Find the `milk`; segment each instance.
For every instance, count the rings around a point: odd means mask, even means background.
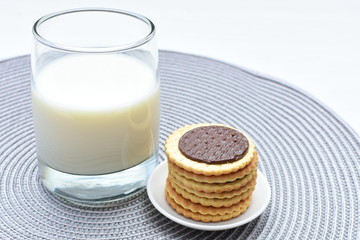
[[[157,148],[158,142],[159,114],[159,85],[152,69],[138,60],[130,56],[114,54],[78,54],[63,57],[52,62],[44,67],[34,78],[32,90],[34,122],[38,159],[53,169],[68,173],[89,175],[110,173],[129,168],[142,162],[154,154]]]

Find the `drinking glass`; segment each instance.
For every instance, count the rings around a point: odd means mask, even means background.
[[[98,9],[76,9],[52,13],[41,18],[34,24],[33,33],[35,41],[31,59],[33,76],[32,83],[32,107],[39,173],[43,185],[52,193],[75,202],[96,202],[109,201],[125,197],[145,187],[148,178],[158,162],[158,145],[160,106],[159,102],[158,51],[156,45],[154,24],[147,18],[139,14],[113,9]]]

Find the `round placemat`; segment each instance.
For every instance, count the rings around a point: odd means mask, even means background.
[[[316,100],[289,84],[218,61],[197,56],[165,51],[160,51],[160,74],[162,82],[162,110],[160,136],[161,161],[165,160],[163,147],[166,137],[174,130],[186,124],[212,122],[230,125],[246,132],[254,139],[260,153],[259,168],[266,175],[272,190],[272,198],[268,207],[262,215],[248,224],[230,230],[215,232],[193,230],[177,224],[161,215],[151,204],[145,191],[121,202],[91,207],[74,205],[57,199],[47,192],[40,183],[38,175],[31,109],[30,84],[31,74],[29,56],[25,56],[3,61],[0,66],[0,239],[207,239],[360,239],[359,209],[360,195],[360,140],[358,135],[331,111]]]

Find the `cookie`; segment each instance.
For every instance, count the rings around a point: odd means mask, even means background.
[[[221,199],[232,198],[236,196],[240,195],[247,191],[251,188],[254,188],[256,184],[256,175],[254,175],[250,181],[250,182],[246,184],[238,189],[231,191],[227,192],[215,193],[208,193],[201,191],[197,191],[193,189],[189,188],[186,188],[185,186],[173,179],[174,180],[169,182],[175,189],[180,188],[184,189],[185,190],[189,193],[193,194],[199,197],[211,199],[215,198],[217,199]]]
[[[240,215],[249,207],[256,184],[257,173],[258,155],[257,151],[253,142],[247,135],[234,128],[219,124],[197,124],[183,127],[173,132],[166,141],[165,146],[165,150],[168,161],[168,176],[165,188],[165,193],[167,201],[171,207],[181,214],[187,217],[205,222],[215,222],[230,219]]]
[[[238,171],[248,165],[251,161],[256,151],[253,141],[249,137],[245,135],[249,142],[249,146],[246,154],[242,158],[237,161],[229,163],[215,164],[209,164],[207,163],[194,161],[188,158],[181,153],[178,146],[180,138],[187,132],[198,127],[207,126],[225,126],[218,124],[196,124],[194,125],[189,125],[181,128],[177,130],[170,135],[166,141],[165,146],[165,150],[167,157],[169,161],[174,163],[178,166],[190,172],[191,172],[208,176],[215,175],[220,175]]]
[[[224,183],[205,183],[197,182],[193,180],[185,178],[181,176],[174,172],[169,172],[168,176],[173,183],[173,181],[175,182],[180,186],[185,189],[192,189],[196,191],[200,191],[208,193],[219,193],[232,191],[240,188],[248,183],[252,180],[254,175],[256,175],[256,171],[258,169],[254,169],[247,175],[240,179],[235,180],[235,181]]]
[[[252,193],[254,189],[255,186],[253,186],[246,191],[239,195],[235,196],[231,198],[222,198],[224,199],[212,198],[200,197],[194,194],[190,193],[176,185],[177,184],[173,184],[172,185],[168,179],[166,184],[170,184],[176,192],[186,199],[189,200],[194,203],[197,203],[203,206],[220,207],[229,207],[240,202],[240,201],[245,199],[249,197]]]
[[[246,211],[249,206],[251,201],[251,197],[247,199],[243,200],[244,201],[242,206],[236,211],[234,211],[230,213],[221,215],[217,215],[201,214],[197,212],[193,212],[189,210],[184,208],[180,205],[178,205],[166,192],[166,199],[170,206],[178,212],[178,213],[183,215],[196,221],[209,222],[217,222],[231,219],[238,216],[244,212],[245,211]]]
[[[168,164],[169,171],[173,171],[177,173],[179,175],[197,182],[216,183],[223,183],[237,180],[238,179],[242,178],[246,175],[247,175],[253,170],[257,167],[258,158],[258,154],[256,152],[251,162],[245,167],[235,172],[230,173],[217,176],[208,176],[200,174],[196,174],[192,172],[189,172],[184,169],[179,167],[175,164],[174,163],[169,161]]]
[[[210,207],[204,206],[200,204],[191,202],[191,201],[186,199],[176,192],[174,188],[169,184],[167,184],[165,188],[166,192],[171,199],[178,205],[179,205],[184,209],[188,210],[194,213],[198,213],[204,215],[220,215],[231,214],[234,212],[241,212],[244,207],[249,205],[247,205],[247,203],[251,197],[251,196],[239,202],[228,207]]]

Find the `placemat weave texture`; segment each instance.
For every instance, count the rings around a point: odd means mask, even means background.
[[[272,198],[268,207],[262,215],[248,224],[231,230],[214,232],[193,230],[179,225],[164,217],[151,205],[145,190],[125,201],[94,207],[78,206],[60,201],[47,192],[41,185],[38,175],[31,109],[30,86],[31,72],[29,55],[0,62],[0,239],[222,239],[360,239],[360,138],[351,128],[326,107],[300,90],[285,83],[215,60],[174,52],[160,51],[160,73],[162,84],[162,110],[160,136],[161,161],[165,160],[163,147],[166,137],[174,130],[186,124],[212,122],[230,125],[247,132],[255,141],[260,154],[259,168],[268,178],[272,191]]]

